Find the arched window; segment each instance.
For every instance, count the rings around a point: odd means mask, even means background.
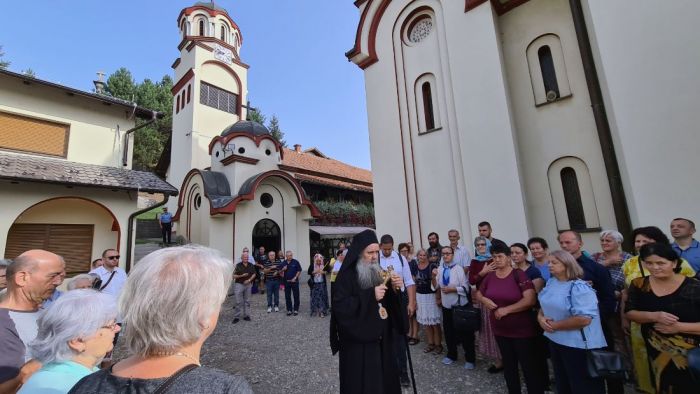
[[[180,95],[177,95],[177,97],[175,109],[176,114],[179,113],[180,107]]]
[[[187,101],[188,105],[190,103],[191,95],[191,84],[188,84],[187,93]]]
[[[220,33],[220,38],[222,41],[226,41],[226,30],[224,26],[221,26]]]
[[[422,85],[421,87],[423,99],[423,108],[425,120],[425,124],[426,130],[431,130],[435,128],[435,119],[434,115],[433,104],[432,91],[430,83],[426,81]]]
[[[565,167],[560,172],[565,204],[570,228],[576,230],[587,229],[585,216],[578,179],[575,170],[570,167]]]
[[[547,44],[538,49],[538,55],[544,87],[548,102],[560,97],[560,95],[554,63],[551,50]],[[555,96],[553,99],[550,92],[554,92]]]
[[[184,108],[185,104],[185,93],[184,89],[181,93],[181,109]]]
[[[203,36],[205,35],[205,31],[204,29],[205,25],[204,24],[204,20],[200,20],[199,23],[199,36]]]
[[[549,33],[536,38],[527,46],[526,53],[533,94],[536,106],[544,105],[553,102],[570,97],[572,93],[568,78],[563,50],[561,40],[557,35]]]

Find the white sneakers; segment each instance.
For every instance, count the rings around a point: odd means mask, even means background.
[[[272,307],[268,307],[267,309],[267,313],[271,313],[272,309]]]
[[[279,312],[279,307],[275,306],[274,309],[275,312]]]

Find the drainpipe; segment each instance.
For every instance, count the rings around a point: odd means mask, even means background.
[[[166,205],[168,201],[170,196],[166,194],[163,194],[164,198],[162,202],[152,206],[137,211],[131,214],[128,219],[127,245],[125,270],[127,273],[131,270],[132,258],[133,241],[134,235],[133,233],[136,217],[141,214],[149,211],[156,208]]]
[[[156,111],[152,111],[152,118],[146,122],[142,124],[130,129],[125,132],[124,138],[124,142],[122,162],[123,167],[128,165],[128,158],[129,136],[130,134],[138,130],[151,124],[156,121],[159,113]]]
[[[622,182],[620,170],[616,154],[609,122],[604,104],[602,92],[594,61],[591,45],[584,16],[581,0],[569,0],[570,6],[585,76],[598,135],[611,195],[618,231],[625,235],[625,245],[628,251],[632,243],[628,236],[632,231],[630,215]]]

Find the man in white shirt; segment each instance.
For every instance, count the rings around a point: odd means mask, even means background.
[[[471,261],[470,253],[467,247],[459,244],[460,236],[459,232],[455,229],[451,229],[448,233],[448,237],[450,244],[454,251],[454,256],[453,261],[464,269],[465,273],[468,273],[469,266]]]
[[[103,265],[91,271],[90,274],[96,274],[101,280],[99,291],[113,296],[117,301],[128,276],[125,271],[119,267],[119,262],[120,256],[118,251],[114,249],[106,249],[102,255]],[[111,351],[104,359],[102,366],[107,367],[111,362]],[[114,337],[113,344],[116,345],[119,335],[118,331]],[[116,323],[121,327],[123,322],[119,316]]]
[[[379,262],[382,269],[387,270],[391,265],[396,274],[402,277],[405,286],[400,290],[404,299],[408,299],[407,311],[410,317],[416,312],[416,287],[410,269],[409,262],[397,252],[393,250],[394,242],[392,235],[384,234],[380,240],[380,251]],[[410,387],[410,380],[408,376],[407,363],[406,332],[396,336],[397,340],[395,344],[395,349],[397,353],[397,360],[400,371],[400,380],[403,387]]]

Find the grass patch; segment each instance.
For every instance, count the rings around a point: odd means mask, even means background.
[[[162,212],[162,207],[157,207],[152,209],[137,216],[137,219],[147,219],[145,220],[152,219],[157,219],[157,215]]]

